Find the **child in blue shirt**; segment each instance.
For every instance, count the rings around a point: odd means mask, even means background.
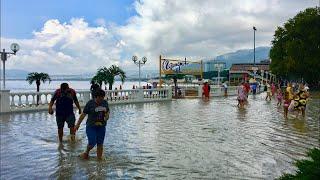
[[[86,132],[88,140],[88,144],[86,150],[86,151],[79,155],[84,159],[88,159],[90,150],[96,145],[97,145],[97,159],[100,160],[102,159],[103,145],[105,134],[107,121],[109,118],[109,109],[108,104],[106,100],[104,100],[105,94],[104,90],[98,89],[95,94],[95,98],[87,102],[84,109],[82,114],[81,114],[77,123],[76,124],[75,129],[78,130],[82,122],[86,115],[88,115],[87,121],[86,124]]]

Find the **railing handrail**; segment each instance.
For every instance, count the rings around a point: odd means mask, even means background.
[[[52,94],[56,91],[54,90],[50,91],[46,91],[34,92],[30,91],[26,92],[27,91],[21,92],[10,92],[10,94],[19,95],[27,95],[25,94],[32,95],[39,95],[48,94]],[[138,89],[124,89],[122,90],[105,90],[106,94],[108,92],[131,92],[135,91],[136,92],[140,90]],[[151,91],[154,90],[158,91],[161,90],[167,90],[170,88],[165,87],[163,88],[158,88],[146,89],[142,89],[145,90]],[[90,90],[76,90],[76,93],[86,93],[91,92]]]
[[[105,98],[109,100],[110,104],[129,103],[142,102],[161,101],[172,100],[172,93],[170,93],[171,88],[155,88],[153,89],[135,89],[113,90],[106,90],[106,94]],[[9,112],[22,111],[27,111],[40,109],[47,105],[50,101],[55,91],[43,91],[41,92],[7,92],[6,96],[8,97],[8,101],[5,104],[6,108],[9,109]],[[80,90],[76,92],[79,101],[82,106],[88,101],[92,98],[90,90]],[[4,111],[8,113],[8,110]]]

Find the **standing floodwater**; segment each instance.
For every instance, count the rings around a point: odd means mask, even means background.
[[[77,157],[87,145],[84,125],[80,127],[75,144],[64,139],[64,147],[58,148],[55,117],[43,112],[25,113],[0,116],[1,138],[1,179],[36,179],[48,178],[77,179],[82,177],[91,178],[132,178],[161,179],[209,178],[228,179],[232,178],[247,179],[270,178],[276,177],[285,172],[294,172],[295,168],[292,163],[297,159],[303,158],[308,148],[319,147],[320,128],[319,119],[319,107],[320,99],[312,99],[308,104],[305,119],[294,118],[290,115],[288,120],[283,118],[282,107],[277,108],[275,100],[269,102],[264,100],[266,94],[262,94],[255,97],[249,97],[249,104],[246,109],[237,109],[236,97],[220,98],[212,98],[209,102],[204,102],[200,99],[183,99],[170,102],[153,103],[111,106],[104,147],[106,160],[101,162],[95,161],[95,151],[91,152],[93,157],[89,162]]]

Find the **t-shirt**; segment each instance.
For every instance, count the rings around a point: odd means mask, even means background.
[[[202,89],[204,94],[209,94],[210,90],[210,86],[206,84],[207,85],[204,85]]]
[[[108,102],[104,100],[98,105],[95,101],[96,100],[92,100],[88,101],[84,108],[83,113],[88,114],[88,118],[86,124],[86,125],[91,126],[106,126],[105,113],[108,112],[109,112]]]
[[[245,83],[244,85],[246,93],[248,93],[250,90],[250,84],[249,83]]]
[[[74,90],[71,88],[68,89],[64,91],[61,91],[61,89],[57,89],[54,94],[51,100],[52,101],[56,101],[56,115],[59,116],[68,116],[73,114],[73,102],[78,102],[78,101],[75,90]]]

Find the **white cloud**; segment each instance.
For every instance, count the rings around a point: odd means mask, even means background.
[[[198,59],[211,57],[232,51],[245,48],[253,48],[253,33],[252,26],[256,26],[258,30],[256,34],[256,46],[268,46],[273,37],[274,31],[277,26],[281,26],[287,19],[292,17],[298,12],[308,7],[317,5],[317,2],[310,1],[274,0],[204,0],[200,1],[186,0],[173,1],[169,0],[141,0],[134,3],[133,7],[138,14],[130,18],[125,25],[120,26],[101,18],[95,20],[97,27],[92,27],[82,18],[75,18],[62,23],[55,19],[48,20],[44,25],[41,31],[35,31],[32,39],[9,39],[1,37],[1,47],[9,47],[9,43],[16,42],[21,45],[21,49],[16,56],[10,58],[7,63],[8,68],[20,69],[24,68],[29,71],[42,71],[54,74],[67,74],[89,72],[94,72],[98,67],[114,64],[120,65],[125,69],[137,68],[131,61],[131,56],[136,54],[140,58],[144,56],[148,57],[147,68],[158,69],[158,59],[160,54],[172,57],[184,57]]]
[[[11,42],[16,42],[21,45],[21,50],[7,62],[7,67],[12,68],[19,69],[23,68],[29,71],[42,71],[54,74],[69,74],[76,73],[93,72],[98,68],[102,66],[108,66],[112,64],[119,64],[120,56],[119,57],[120,49],[116,47],[117,42],[105,27],[90,27],[84,19],[80,18],[70,19],[70,23],[60,23],[57,19],[48,20],[44,25],[41,31],[37,32],[34,32],[34,37],[31,39],[10,39],[2,38],[1,41],[4,47],[9,47]]]
[[[298,12],[310,6],[315,6],[316,2],[309,1],[261,0],[208,0],[204,1],[184,0],[177,1],[165,0],[160,0],[156,1],[150,0],[143,0],[135,3],[135,8],[138,15],[131,18],[126,26],[117,27],[116,31],[124,43],[123,49],[129,54],[138,54],[140,57],[146,55],[153,62],[149,64],[150,68],[156,64],[159,55],[173,56],[195,58],[201,58],[211,57],[239,49],[248,48],[252,48],[253,44],[253,32],[252,27],[255,26],[259,29],[256,33],[256,46],[269,46],[275,30],[277,26],[281,26],[287,19],[292,17]]]

